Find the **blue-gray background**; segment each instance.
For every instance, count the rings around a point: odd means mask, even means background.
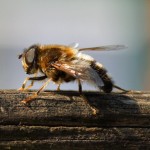
[[[116,44],[125,44],[129,48],[123,51],[109,52],[86,52],[91,55],[105,66],[113,78],[117,85],[127,89],[145,90],[150,80],[146,79],[149,65],[148,62],[149,53],[148,46],[148,39],[146,27],[147,7],[147,0],[76,0],[74,1],[68,0],[12,0],[14,1],[7,0],[0,0],[0,89],[14,89],[20,87],[26,75],[23,70],[20,62],[17,58],[17,55],[21,53],[24,48],[36,43],[47,44],[65,44],[67,45],[74,42],[80,43],[80,47],[85,47],[105,45]],[[77,84],[73,83],[63,84],[61,89],[77,89]],[[48,87],[48,89],[55,89],[57,86],[51,83]],[[41,82],[35,84],[34,89],[39,88],[42,84]],[[85,84],[83,89],[91,89],[91,87]]]

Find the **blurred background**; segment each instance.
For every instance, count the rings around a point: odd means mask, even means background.
[[[23,49],[28,47],[33,44],[39,43],[40,44],[62,44],[67,45],[71,43],[76,42],[80,44],[80,47],[86,47],[117,44],[124,44],[128,46],[128,48],[122,51],[102,52],[86,52],[100,62],[107,68],[108,72],[112,77],[116,84],[126,89],[143,90],[150,90],[150,61],[149,63],[150,55],[148,41],[149,43],[148,27],[149,23],[148,0],[108,0],[110,1],[102,0],[77,0],[73,1],[67,0],[15,0],[12,1],[8,0],[0,0],[0,78],[0,89],[15,89],[21,87],[22,83],[27,75],[26,75],[18,58],[18,54],[22,53]],[[72,89],[77,90],[77,83],[69,83],[61,85],[61,89],[68,90]],[[95,89],[84,83],[83,90]],[[56,85],[50,83],[47,89],[56,89]],[[40,82],[34,85],[33,89],[39,88],[43,84]]]

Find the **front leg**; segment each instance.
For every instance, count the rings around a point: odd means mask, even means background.
[[[24,81],[21,88],[18,89],[18,91],[24,91],[25,89],[25,88],[27,81],[31,78],[27,77]],[[33,87],[33,83],[31,81],[31,83]]]
[[[23,100],[22,99],[22,103],[26,104],[27,103],[31,101],[36,98],[41,91],[45,89],[48,84],[51,80],[52,79],[48,79],[44,84],[37,92]]]
[[[33,85],[35,80],[36,81],[40,81],[46,79],[47,77],[45,74],[44,76],[34,77],[27,77],[23,83],[22,87],[19,89],[17,90],[22,91],[27,90],[31,88]],[[31,82],[31,83],[26,89],[25,87],[28,80],[32,81]]]
[[[24,81],[21,88],[18,89],[18,91],[24,91],[26,86],[27,81],[31,78],[29,77],[27,77]],[[32,87],[34,83],[34,81],[30,82],[32,83],[26,88],[28,89]],[[37,75],[37,71],[34,75],[35,78]]]

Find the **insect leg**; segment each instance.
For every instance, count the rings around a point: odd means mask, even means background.
[[[47,76],[40,76],[38,77],[31,77],[28,79],[32,82],[31,83],[27,88],[23,89],[26,90],[30,89],[33,85],[35,81],[39,81],[43,80],[47,78]]]
[[[126,90],[116,85],[113,85],[113,87],[120,90],[124,92],[130,92],[130,90]]]
[[[60,85],[62,84],[58,84],[57,91],[60,91]]]
[[[78,86],[80,95],[88,105],[91,109],[92,110],[94,115],[96,115],[98,111],[95,107],[91,106],[88,100],[85,96],[82,91],[82,85],[80,79],[78,79]]]
[[[32,80],[30,85],[26,88],[23,89],[26,90],[27,90],[31,88],[34,84],[34,80]]]
[[[23,91],[25,88],[26,84],[29,79],[29,77],[27,77],[24,81],[21,88],[18,89],[18,91]],[[32,84],[33,84],[33,83],[32,82]]]
[[[45,89],[45,88],[51,80],[50,78],[49,80],[47,80],[44,84],[36,93],[22,101],[24,103],[29,103],[27,102],[31,101],[36,98],[41,91]]]
[[[27,77],[24,82],[22,86],[19,90],[21,91],[30,89],[33,85],[34,83],[34,81],[39,81],[43,80],[47,78],[47,76],[42,76],[38,77]],[[26,84],[29,79],[31,82],[31,83],[26,89],[25,86]]]
[[[82,95],[82,87],[80,79],[78,79],[78,86],[80,95]]]
[[[52,65],[52,66],[59,70],[63,71],[72,76],[76,78],[78,82],[79,91],[80,95],[85,101],[89,106],[93,112],[94,115],[97,114],[98,110],[90,105],[89,101],[87,99],[82,92],[81,78],[80,77],[81,73],[78,71],[74,69],[70,68],[68,64],[65,64],[60,62],[56,62],[50,65]]]
[[[25,89],[26,84],[29,79],[30,81],[30,77],[27,77],[24,81],[21,88],[18,89],[18,91],[24,91]],[[34,82],[30,82],[32,83],[26,88],[28,89],[33,86]],[[36,77],[37,76],[37,72],[33,75]]]

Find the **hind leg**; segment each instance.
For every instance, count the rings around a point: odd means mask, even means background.
[[[126,90],[116,85],[113,85],[113,87],[124,92],[129,93],[127,92],[132,92],[132,90]]]
[[[93,113],[93,115],[95,115],[99,112],[98,111],[95,107],[91,106],[89,102],[85,96],[82,91],[82,85],[80,79],[78,79],[78,83],[79,93],[82,98],[83,98],[86,103],[87,104],[88,104],[91,109]]]

